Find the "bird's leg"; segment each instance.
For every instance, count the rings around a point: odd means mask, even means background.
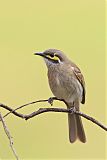
[[[69,109],[71,113],[75,113],[76,109],[74,105],[74,101],[68,108]]]
[[[76,109],[74,105],[74,102],[73,102],[70,108],[71,113],[75,113],[76,111]]]
[[[76,112],[76,108],[74,106],[70,108],[69,109],[71,113],[72,114]]]
[[[62,99],[60,99],[56,97],[51,97],[48,99],[48,103],[52,105],[51,106],[53,105],[53,101],[55,100],[62,101],[66,104],[66,102]]]
[[[48,103],[52,106],[53,106],[53,102],[54,100],[58,100],[57,97],[51,97],[48,99]]]

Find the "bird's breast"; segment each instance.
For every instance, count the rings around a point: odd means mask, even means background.
[[[73,75],[66,72],[60,71],[61,72],[53,70],[51,71],[52,70],[48,71],[49,87],[50,85],[51,90],[56,97],[60,99],[64,99],[66,102],[71,103],[75,101],[75,99],[78,99],[76,98],[80,99],[80,102],[82,98],[82,94],[83,90],[81,85],[78,81]]]

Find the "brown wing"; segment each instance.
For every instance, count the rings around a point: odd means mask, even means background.
[[[81,84],[83,88],[83,92],[82,99],[81,103],[84,104],[85,102],[85,92],[86,94],[85,87],[85,83],[84,78],[79,68],[74,64],[72,65],[73,69],[73,72],[74,74]]]

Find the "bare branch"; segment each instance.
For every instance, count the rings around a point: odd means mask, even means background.
[[[53,101],[58,100],[59,101],[63,101],[66,105],[66,102],[64,100],[60,99],[59,99],[56,97],[50,97],[49,99],[39,100],[38,100],[31,102],[25,104],[20,106],[13,110],[14,109],[8,110],[11,112],[9,112],[5,115],[3,116],[5,117],[9,115],[11,113],[15,111],[23,108],[30,105],[37,103],[44,102],[49,102],[47,103],[51,104],[51,107],[53,105]],[[2,103],[1,105],[3,105]],[[8,107],[7,105],[6,107]],[[10,109],[10,108],[9,107],[9,109]],[[16,112],[16,114],[17,114],[17,113]]]
[[[13,111],[15,110],[10,107],[4,104],[0,103],[0,107],[1,107],[11,112],[8,113],[12,113],[16,116],[22,118],[24,118],[24,115],[15,111]],[[3,116],[3,118],[4,118],[4,117]]]
[[[93,118],[81,112],[75,110],[71,108],[72,109],[57,108],[40,108],[40,109],[36,111],[31,113],[31,114],[26,115],[16,112],[16,110],[20,109],[28,105],[40,102],[44,102],[48,101],[50,103],[48,98],[48,100],[44,99],[46,100],[40,100],[28,103],[17,108],[15,110],[3,104],[0,104],[1,107],[7,109],[5,110],[11,111],[7,114],[11,113],[14,114],[14,115],[24,119],[27,120],[36,116],[43,113],[48,112],[63,112],[67,113],[78,114],[78,115],[83,117],[87,119],[88,120],[89,120],[97,125],[106,131],[107,131],[107,127],[102,124]],[[56,98],[52,99],[55,100],[63,101],[64,100],[60,100]]]
[[[106,131],[107,131],[107,127],[102,124],[93,118],[83,113],[72,109],[73,108],[69,109],[57,108],[40,108],[40,109],[30,114],[25,116],[26,121],[27,120],[36,116],[42,113],[47,112],[63,112],[67,113],[76,114],[85,118],[88,120],[89,120],[97,125]]]
[[[16,159],[17,160],[19,160],[18,156],[14,147],[13,146],[13,142],[12,137],[9,131],[9,129],[8,129],[6,124],[0,112],[0,118],[5,132],[9,140],[11,149]]]

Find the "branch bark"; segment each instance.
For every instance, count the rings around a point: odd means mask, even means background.
[[[10,133],[9,129],[8,129],[3,117],[2,116],[1,112],[0,115],[0,119],[2,123],[5,133],[7,136],[8,137],[11,149],[16,159],[17,160],[19,160],[18,156],[14,147],[13,146],[13,142],[12,137]]]
[[[94,123],[106,131],[107,131],[107,127],[105,126],[101,123],[92,117],[90,117],[90,116],[83,113],[75,110],[76,109],[70,108],[72,109],[57,108],[40,108],[39,110],[35,111],[30,114],[24,115],[26,114],[17,113],[19,112],[15,111],[29,105],[41,102],[48,102],[52,105],[54,100],[56,100],[63,101],[65,103],[63,100],[58,99],[55,97],[53,97],[48,99],[42,100],[34,101],[23,105],[16,108],[17,109],[12,109],[12,108],[6,105],[2,104],[0,104],[0,108],[1,107],[9,111],[4,117],[8,116],[10,113],[14,114],[14,115],[23,119],[27,120],[43,113],[48,112],[62,112],[66,113],[77,114],[82,117],[83,117],[88,120]]]

